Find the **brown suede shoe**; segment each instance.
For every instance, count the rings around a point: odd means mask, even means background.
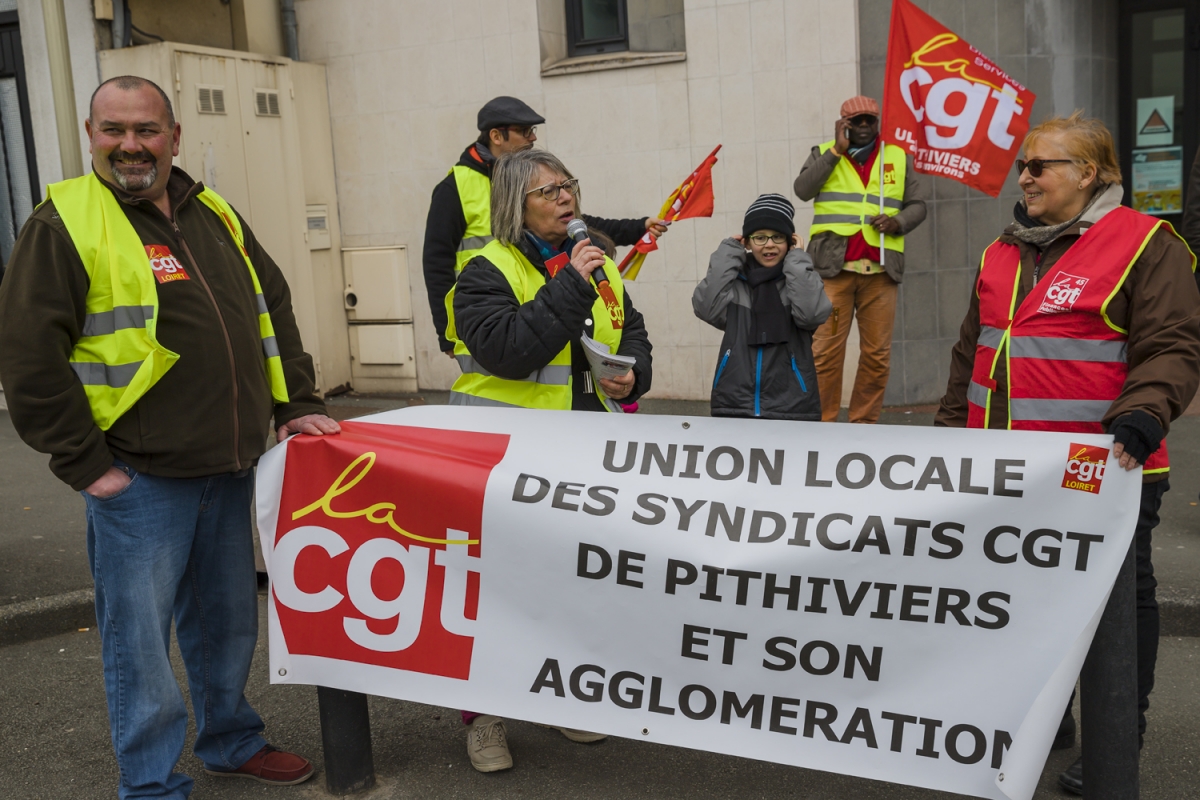
[[[270,745],[266,745],[237,770],[221,771],[205,768],[205,772],[214,776],[248,778],[272,785],[292,785],[299,784],[309,779],[314,774],[314,768],[308,760],[298,755],[276,749]]]

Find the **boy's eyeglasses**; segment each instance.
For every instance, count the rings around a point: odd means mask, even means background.
[[[1016,159],[1015,166],[1019,177],[1027,168],[1032,178],[1038,178],[1042,176],[1045,164],[1062,163],[1073,163],[1072,159],[1035,159],[1027,160]]]
[[[578,179],[570,179],[560,184],[550,183],[525,192],[527,196],[536,193],[540,193],[541,197],[548,201],[556,201],[563,189],[574,195],[578,193]]]
[[[784,234],[763,234],[760,233],[749,236],[751,243],[759,246],[763,246],[769,241],[775,244],[784,244],[789,240]]]

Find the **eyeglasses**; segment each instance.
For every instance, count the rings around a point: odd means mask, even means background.
[[[1035,159],[1027,160],[1016,159],[1015,166],[1019,177],[1027,168],[1032,178],[1039,178],[1043,173],[1044,166],[1047,164],[1060,163],[1075,163],[1070,159]]]
[[[526,139],[531,139],[536,132],[537,126],[520,126],[504,125],[497,128],[503,131],[511,131],[517,133]]]
[[[752,243],[759,246],[763,246],[769,241],[775,244],[785,244],[788,240],[784,234],[769,234],[757,233],[750,236],[749,238]]]
[[[869,114],[859,114],[859,115],[849,118],[848,121],[850,125],[856,127],[874,124],[877,120],[876,116]]]
[[[574,195],[578,193],[578,179],[570,179],[560,184],[550,183],[525,192],[527,196],[536,193],[540,193],[541,197],[548,201],[556,201],[563,189]]]

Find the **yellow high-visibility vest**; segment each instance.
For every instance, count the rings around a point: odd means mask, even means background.
[[[846,157],[842,156],[815,199],[813,222],[809,232],[809,239],[825,230],[848,238],[861,231],[868,246],[880,247],[880,234],[868,222],[879,213],[879,170],[877,162],[870,172],[870,180],[865,188],[858,173]],[[885,143],[881,156],[884,161],[884,214],[894,217],[903,207],[906,167],[906,152],[900,147]],[[900,235],[886,235],[884,248],[899,252],[904,252],[904,237]],[[820,145],[820,153],[825,154],[836,142],[830,141]]]
[[[91,174],[49,185],[46,190],[76,247],[89,278],[82,332],[69,357],[70,366],[83,384],[96,425],[105,431],[135,404],[178,360],[179,355],[161,345],[154,334],[159,316],[157,285],[147,251],[117,199]],[[266,374],[276,403],[289,401],[275,334],[257,275],[246,251],[241,226],[231,207],[212,190],[207,188],[196,197],[223,220],[247,264],[255,293]]]
[[[491,181],[488,177],[469,167],[458,165],[450,169],[454,177],[467,227],[456,253],[455,266],[455,276],[459,274],[467,262],[481,251],[493,238],[491,229],[490,206]]]
[[[571,343],[567,344],[548,364],[525,378],[513,380],[498,377],[476,362],[465,345],[456,335],[453,302],[455,290],[451,289],[446,299],[448,318],[446,337],[455,343],[455,356],[463,373],[452,386],[450,405],[475,405],[570,410],[572,405],[572,382]],[[492,241],[479,253],[503,273],[521,305],[532,301],[538,290],[545,285],[545,278],[515,246]],[[603,299],[598,297],[592,308],[594,339],[609,346],[614,354],[618,351],[621,339],[621,328],[615,328]],[[620,275],[614,263],[606,257],[604,270],[618,303],[624,308],[624,290]],[[597,381],[594,389],[607,410],[620,413],[622,409],[617,403],[604,395]]]

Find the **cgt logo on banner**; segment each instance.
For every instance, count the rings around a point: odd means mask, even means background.
[[[260,533],[272,587],[269,608],[271,681],[314,684],[1001,800],[1031,799],[1109,590],[1134,533],[1140,472],[1104,468],[1112,437],[1074,433],[907,428],[629,415],[594,424],[571,412],[426,406],[345,423],[338,437],[294,437],[260,459],[257,488]]]
[[[315,438],[288,450],[289,468],[282,489],[272,557],[271,584],[279,627],[289,652],[461,679],[469,678],[478,595],[483,492],[492,469],[504,455],[508,436],[345,423],[342,436]]]
[[[1030,124],[1035,95],[996,66],[990,59],[907,0],[894,0],[893,4],[885,80],[882,133],[884,139],[909,150],[918,172],[948,177],[997,197]]]

